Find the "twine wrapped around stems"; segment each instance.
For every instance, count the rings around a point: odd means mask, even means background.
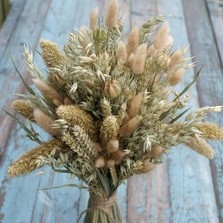
[[[102,209],[105,210],[116,203],[117,201],[117,193],[114,193],[112,196],[104,200],[105,199],[102,199],[94,194],[90,194],[90,198],[93,206],[94,206],[102,210]]]
[[[86,213],[85,220],[84,218],[84,223],[90,222],[95,223],[118,223],[122,223],[122,219],[121,214],[119,208],[117,204],[117,195],[116,191],[113,195],[106,199],[103,199],[94,194],[90,193],[90,196],[88,204],[88,208],[81,213],[77,222],[79,223],[81,218],[82,217],[84,213]]]

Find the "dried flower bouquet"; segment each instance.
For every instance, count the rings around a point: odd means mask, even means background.
[[[168,24],[158,17],[148,21],[139,28],[134,27],[128,36],[127,41],[123,40],[122,25],[119,15],[118,0],[110,0],[105,17],[100,19],[98,9],[94,9],[90,16],[90,28],[84,27],[74,33],[69,34],[68,41],[63,50],[59,49],[55,43],[47,40],[40,40],[41,55],[47,67],[46,75],[42,74],[34,64],[32,55],[26,47],[24,55],[27,67],[36,88],[30,87],[23,81],[28,91],[22,100],[16,100],[11,104],[15,110],[30,121],[30,128],[26,127],[21,121],[17,120],[20,125],[26,130],[29,138],[39,143],[37,147],[24,154],[9,167],[8,174],[13,177],[28,173],[46,164],[52,167],[55,171],[69,173],[77,177],[86,184],[90,194],[88,207],[85,218],[85,222],[123,222],[116,200],[116,192],[119,185],[134,174],[144,173],[151,170],[162,162],[163,155],[169,151],[171,147],[183,143],[199,153],[209,158],[214,158],[214,151],[205,139],[223,140],[223,131],[217,124],[201,122],[208,113],[221,111],[221,107],[204,107],[190,112],[186,105],[189,97],[185,94],[197,78],[199,73],[194,78],[179,94],[172,88],[180,82],[185,72],[194,65],[185,56],[186,48],[178,50],[173,47],[173,40],[170,34]],[[41,142],[31,123],[37,124],[52,136],[48,142]]]

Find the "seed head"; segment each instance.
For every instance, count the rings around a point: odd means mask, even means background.
[[[48,40],[41,39],[39,43],[42,50],[42,56],[45,63],[48,67],[57,67],[59,65],[63,64],[65,60],[65,58],[64,54],[60,51],[55,43]]]
[[[185,143],[185,144],[195,151],[201,154],[210,159],[213,159],[214,157],[214,151],[212,147],[203,139],[192,138]]]
[[[135,53],[135,55],[132,66],[132,70],[134,74],[138,75],[144,72],[146,58],[147,56],[147,44],[143,44],[139,45]]]
[[[112,115],[106,117],[103,122],[100,129],[100,136],[101,142],[105,145],[107,145],[110,140],[116,138],[117,138],[118,133],[119,129],[119,125],[116,117]]]
[[[54,126],[56,123],[52,118],[47,115],[42,111],[40,109],[36,108],[33,113],[34,117],[35,120],[37,124],[45,130],[45,131],[54,136],[60,136],[61,134],[61,130],[57,128],[54,128]]]
[[[78,106],[76,105],[62,105],[57,108],[56,112],[59,118],[62,119],[66,120],[69,126],[79,125],[80,127],[84,129],[91,139],[91,140],[95,141],[97,138],[97,134],[98,134],[96,126],[92,117],[92,116]]]
[[[33,81],[36,86],[40,91],[45,98],[50,101],[57,104],[54,105],[56,105],[60,103],[62,104],[63,102],[63,97],[54,89],[48,85],[38,78],[34,78]]]
[[[32,121],[33,121],[33,109],[30,101],[24,100],[17,100],[13,101],[12,105],[11,105],[14,110],[15,110],[24,117]]]
[[[50,141],[42,144],[35,148],[29,151],[22,155],[19,159],[12,163],[8,170],[8,173],[10,177],[15,177],[20,175],[27,174],[40,167],[42,167],[38,165],[38,160],[40,156],[43,157],[48,157],[50,154],[52,150],[56,149],[60,150],[63,148],[64,144],[60,139],[54,139]]]
[[[119,6],[118,1],[119,0],[110,0],[105,17],[105,23],[108,28],[112,28],[116,26],[118,21]]]
[[[116,53],[116,58],[123,63],[125,63],[127,59],[127,52],[125,43],[122,41],[120,41],[117,48]]]
[[[118,81],[114,80],[113,80],[106,82],[104,88],[104,93],[106,97],[111,99],[115,98],[120,95],[121,91],[121,88]]]
[[[184,68],[180,68],[172,74],[171,75],[169,79],[169,82],[171,86],[177,85],[181,80],[185,72],[185,69]]]
[[[120,137],[126,137],[131,135],[137,128],[142,119],[142,116],[137,116],[131,119],[125,124],[122,126],[119,132]]]
[[[98,8],[94,8],[91,13],[90,16],[90,25],[89,25],[91,30],[93,31],[97,28],[98,22],[98,18],[99,12]]]
[[[129,56],[132,52],[133,54],[137,48],[139,44],[139,31],[137,27],[134,27],[130,33],[128,39],[127,48],[127,52]]]

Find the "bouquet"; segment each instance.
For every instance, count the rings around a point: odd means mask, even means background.
[[[117,188],[126,180],[134,174],[140,174],[150,171],[162,162],[163,157],[172,147],[183,143],[192,149],[208,158],[214,158],[214,152],[211,146],[207,143],[206,139],[223,140],[223,130],[216,124],[202,122],[209,112],[221,112],[222,106],[204,107],[191,112],[187,104],[189,97],[186,92],[198,77],[200,70],[191,82],[178,93],[174,87],[181,81],[185,72],[195,65],[185,56],[186,48],[180,49],[175,49],[168,25],[161,17],[157,17],[144,23],[140,28],[133,27],[127,38],[123,37],[123,27],[119,13],[118,0],[111,0],[108,5],[105,17],[99,17],[99,11],[95,7],[90,16],[90,27],[83,27],[68,35],[68,40],[63,49],[59,49],[54,42],[47,40],[40,40],[41,56],[47,68],[45,74],[41,73],[33,61],[33,56],[27,47],[24,52],[26,65],[35,86],[30,86],[21,78],[27,89],[27,94],[23,95],[21,100],[15,100],[11,106],[20,114],[28,120],[28,126],[6,111],[9,115],[13,116],[27,133],[27,137],[39,144],[37,147],[25,153],[9,167],[8,172],[11,177],[27,174],[47,164],[57,172],[68,173],[84,182],[90,195],[84,223],[90,223],[123,222],[117,202]],[[41,142],[38,131],[32,126],[36,124],[52,136],[47,142]]]

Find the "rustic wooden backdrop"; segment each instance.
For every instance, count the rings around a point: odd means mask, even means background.
[[[0,28],[4,22],[5,18],[6,19],[8,12],[10,8],[10,4],[9,0],[0,0]]]
[[[223,223],[223,146],[222,142],[212,143],[217,155],[211,162],[183,146],[174,149],[166,158],[165,162],[150,173],[132,177],[126,184],[121,186],[119,190],[119,203],[126,223]],[[195,56],[198,66],[186,74],[182,86],[188,83],[193,78],[194,72],[203,64],[202,74],[197,82],[191,89],[193,107],[209,105],[223,105],[223,0],[120,0],[121,9],[124,13],[125,31],[129,31],[132,25],[139,25],[147,19],[157,15],[166,15],[171,27],[171,32],[175,39],[177,47],[181,47],[190,44],[189,55]],[[78,216],[86,207],[88,195],[85,191],[73,188],[67,188],[44,191],[43,188],[58,186],[73,182],[68,175],[56,174],[49,168],[44,168],[45,174],[40,176],[37,171],[27,176],[12,179],[7,176],[7,169],[11,162],[21,154],[34,146],[25,137],[25,133],[8,117],[2,112],[0,116],[0,223],[65,223],[76,222]],[[12,94],[24,92],[24,87],[18,77],[9,56],[9,52],[11,52],[19,70],[28,81],[30,76],[25,71],[23,57],[23,46],[26,42],[34,51],[38,46],[38,39],[43,38],[53,40],[61,47],[67,39],[66,33],[80,26],[88,23],[89,13],[94,6],[98,6],[102,13],[107,0],[14,0],[8,17],[0,31],[0,87],[1,95],[0,106],[8,109],[13,98]],[[222,113],[208,116],[208,120],[216,122],[223,126]],[[35,53],[36,64],[41,64],[39,56]]]

